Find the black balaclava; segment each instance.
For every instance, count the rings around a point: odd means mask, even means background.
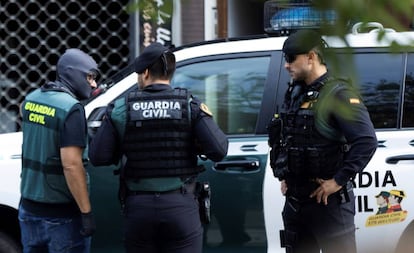
[[[56,81],[65,87],[79,100],[86,99],[90,97],[92,89],[87,79],[87,74],[93,72],[96,74],[98,74],[97,64],[93,58],[79,49],[67,49],[65,53],[59,58],[57,65],[57,79]]]

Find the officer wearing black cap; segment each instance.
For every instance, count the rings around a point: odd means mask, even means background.
[[[102,125],[91,142],[89,153],[91,162],[95,165],[117,164],[122,159],[120,194],[121,202],[124,202],[124,236],[126,252],[159,252],[196,253],[202,251],[202,239],[203,229],[200,220],[199,207],[194,191],[197,175],[205,169],[197,165],[197,156],[202,155],[214,161],[221,161],[227,153],[228,143],[227,138],[214,121],[208,108],[196,98],[186,89],[170,87],[170,81],[175,70],[175,56],[169,49],[158,43],[154,43],[143,50],[142,54],[135,60],[135,70],[138,74],[139,89],[134,90],[110,105]]]
[[[282,214],[285,229],[281,234],[281,240],[288,253],[310,253],[314,252],[333,253],[356,253],[354,216],[355,212],[354,196],[351,182],[355,175],[363,170],[373,156],[377,146],[375,131],[366,108],[358,94],[345,79],[330,77],[324,59],[325,43],[317,32],[312,30],[300,30],[289,36],[285,42],[283,48],[285,67],[293,80],[286,93],[282,111],[273,121],[280,121],[281,131],[277,136],[281,136],[280,144],[272,163],[274,174],[282,183],[281,188],[287,199]],[[269,138],[269,144],[276,141]]]

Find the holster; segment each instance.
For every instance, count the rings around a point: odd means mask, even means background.
[[[117,176],[119,176],[119,181],[118,198],[120,203],[121,209],[121,213],[123,213],[124,212],[125,202],[127,196],[128,190],[125,179],[124,175],[124,171],[122,167],[120,167],[120,168],[113,171],[113,174]]]
[[[126,183],[124,179],[122,178],[120,178],[118,194],[118,198],[121,206],[121,212],[125,211],[124,210],[126,197],[127,197],[127,191],[128,191]]]
[[[287,145],[284,141],[283,134],[282,135],[283,122],[277,113],[269,123],[267,127],[269,137],[268,142],[270,148],[270,165],[273,171],[273,175],[280,180],[284,179],[288,171],[288,162],[287,151],[286,149]]]
[[[209,182],[197,182],[196,185],[195,193],[199,203],[199,208],[200,220],[202,224],[209,224],[211,220],[210,212],[211,204],[210,199],[211,195],[211,191],[210,187]]]
[[[349,193],[353,191],[353,187],[352,182],[348,181],[346,185],[345,184],[339,192],[340,203],[346,203],[350,202],[350,198]]]

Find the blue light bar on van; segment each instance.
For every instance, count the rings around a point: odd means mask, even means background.
[[[324,24],[331,25],[335,24],[336,18],[337,18],[336,13],[332,10],[322,11],[313,9],[312,7],[297,7],[290,9],[284,9],[280,11],[273,15],[270,21],[271,26],[275,30],[287,29],[310,28],[316,28],[320,27]]]
[[[315,8],[308,3],[305,2],[300,4],[296,3],[287,3],[281,4],[280,2],[272,1],[267,1],[265,4],[265,18],[264,23],[265,25],[264,30],[269,33],[288,33],[292,30],[305,29],[314,29],[319,28],[324,25],[335,25],[337,18],[337,13],[333,10],[320,10]]]

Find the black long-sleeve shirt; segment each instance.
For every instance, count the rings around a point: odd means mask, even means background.
[[[213,119],[211,115],[204,108],[201,102],[198,99],[194,98],[190,102],[193,127],[193,133],[200,149],[200,153],[213,161],[220,161],[226,156],[228,147],[228,141],[227,137],[218,126]],[[97,166],[104,165],[117,164],[122,155],[120,148],[121,146],[122,133],[116,128],[112,121],[112,111],[114,107],[119,106],[116,101],[114,104],[109,105],[101,126],[91,141],[89,149],[89,156],[91,163]],[[153,84],[145,88],[145,90],[158,91],[162,91],[166,89],[171,89],[170,85],[160,84]]]

